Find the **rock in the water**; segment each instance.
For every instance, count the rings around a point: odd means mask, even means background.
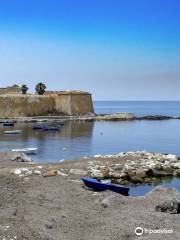
[[[143,179],[140,177],[136,176],[132,176],[130,179],[132,183],[136,184],[139,183],[143,183]]]
[[[149,169],[147,173],[149,175],[147,176],[154,177],[163,177],[172,176],[172,174],[173,173],[162,170],[154,169]]]
[[[175,168],[180,169],[180,162],[176,162],[178,163],[174,163],[173,166]]]
[[[174,176],[180,177],[180,169],[176,169],[173,173]]]
[[[148,177],[144,179],[144,183],[151,183],[152,182],[152,178],[150,178]]]
[[[109,176],[114,179],[118,179],[122,178],[123,175],[121,173],[114,171],[116,172],[110,172]]]
[[[167,213],[176,214],[180,214],[180,197],[176,198],[175,198],[170,201],[166,201],[161,204],[156,206],[156,211],[167,212]]]
[[[148,116],[139,117],[136,119],[143,120],[164,120],[173,119],[173,117],[160,115],[146,115]]]
[[[104,115],[99,115],[94,119],[98,120],[111,121],[115,121],[130,120],[134,120],[135,118],[135,116],[131,113],[125,113],[121,112],[123,113],[108,114]]]
[[[147,176],[146,171],[141,169],[140,169],[136,171],[136,177],[142,178],[146,178]]]
[[[112,179],[112,183],[121,184],[121,185],[125,185],[129,184],[129,181],[125,180],[121,178],[119,179]]]
[[[173,168],[168,166],[162,166],[162,170],[163,170],[168,173],[169,173],[169,176],[170,174],[173,175]]]

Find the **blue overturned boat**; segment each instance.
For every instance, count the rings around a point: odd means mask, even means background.
[[[94,190],[98,191],[102,191],[109,190],[114,192],[119,193],[123,195],[128,196],[129,188],[127,187],[125,187],[121,185],[109,183],[105,183],[97,180],[98,179],[88,178],[82,178],[82,180],[87,187]]]

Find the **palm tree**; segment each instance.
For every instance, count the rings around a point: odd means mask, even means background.
[[[28,90],[28,88],[24,83],[21,87],[22,94],[26,94]]]
[[[38,93],[38,95],[43,95],[45,93],[46,85],[43,83],[39,83],[37,84],[35,90],[36,88],[36,93]]]

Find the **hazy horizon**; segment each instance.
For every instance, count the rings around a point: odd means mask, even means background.
[[[27,84],[33,93],[37,82],[44,82],[47,86],[47,90],[82,90],[91,92],[94,100],[123,100],[127,101],[134,100],[180,100],[180,30],[179,26],[180,20],[180,2],[176,0],[172,1],[154,0],[149,1],[139,0],[94,0],[90,1],[76,0],[63,0],[59,1],[55,0],[37,1],[10,0],[6,1],[0,0],[0,87],[16,84]]]

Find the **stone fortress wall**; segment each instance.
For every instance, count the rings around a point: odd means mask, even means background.
[[[0,118],[7,118],[24,117],[37,116],[60,115],[83,115],[89,113],[94,113],[93,105],[92,101],[91,94],[87,92],[77,91],[66,91],[46,92],[46,95],[28,94],[24,95],[18,92],[11,92],[6,91],[6,93],[0,93]]]
[[[43,115],[47,114],[54,111],[54,100],[48,97],[36,95],[29,95],[11,94],[7,94],[5,95],[0,95],[0,118],[8,118],[25,117]]]
[[[87,92],[77,91],[64,91],[66,92],[61,92],[55,93],[51,95],[54,98],[55,102],[55,107],[56,111],[68,114],[69,115],[80,115],[88,113],[94,113],[93,105],[92,100],[91,94]]]

